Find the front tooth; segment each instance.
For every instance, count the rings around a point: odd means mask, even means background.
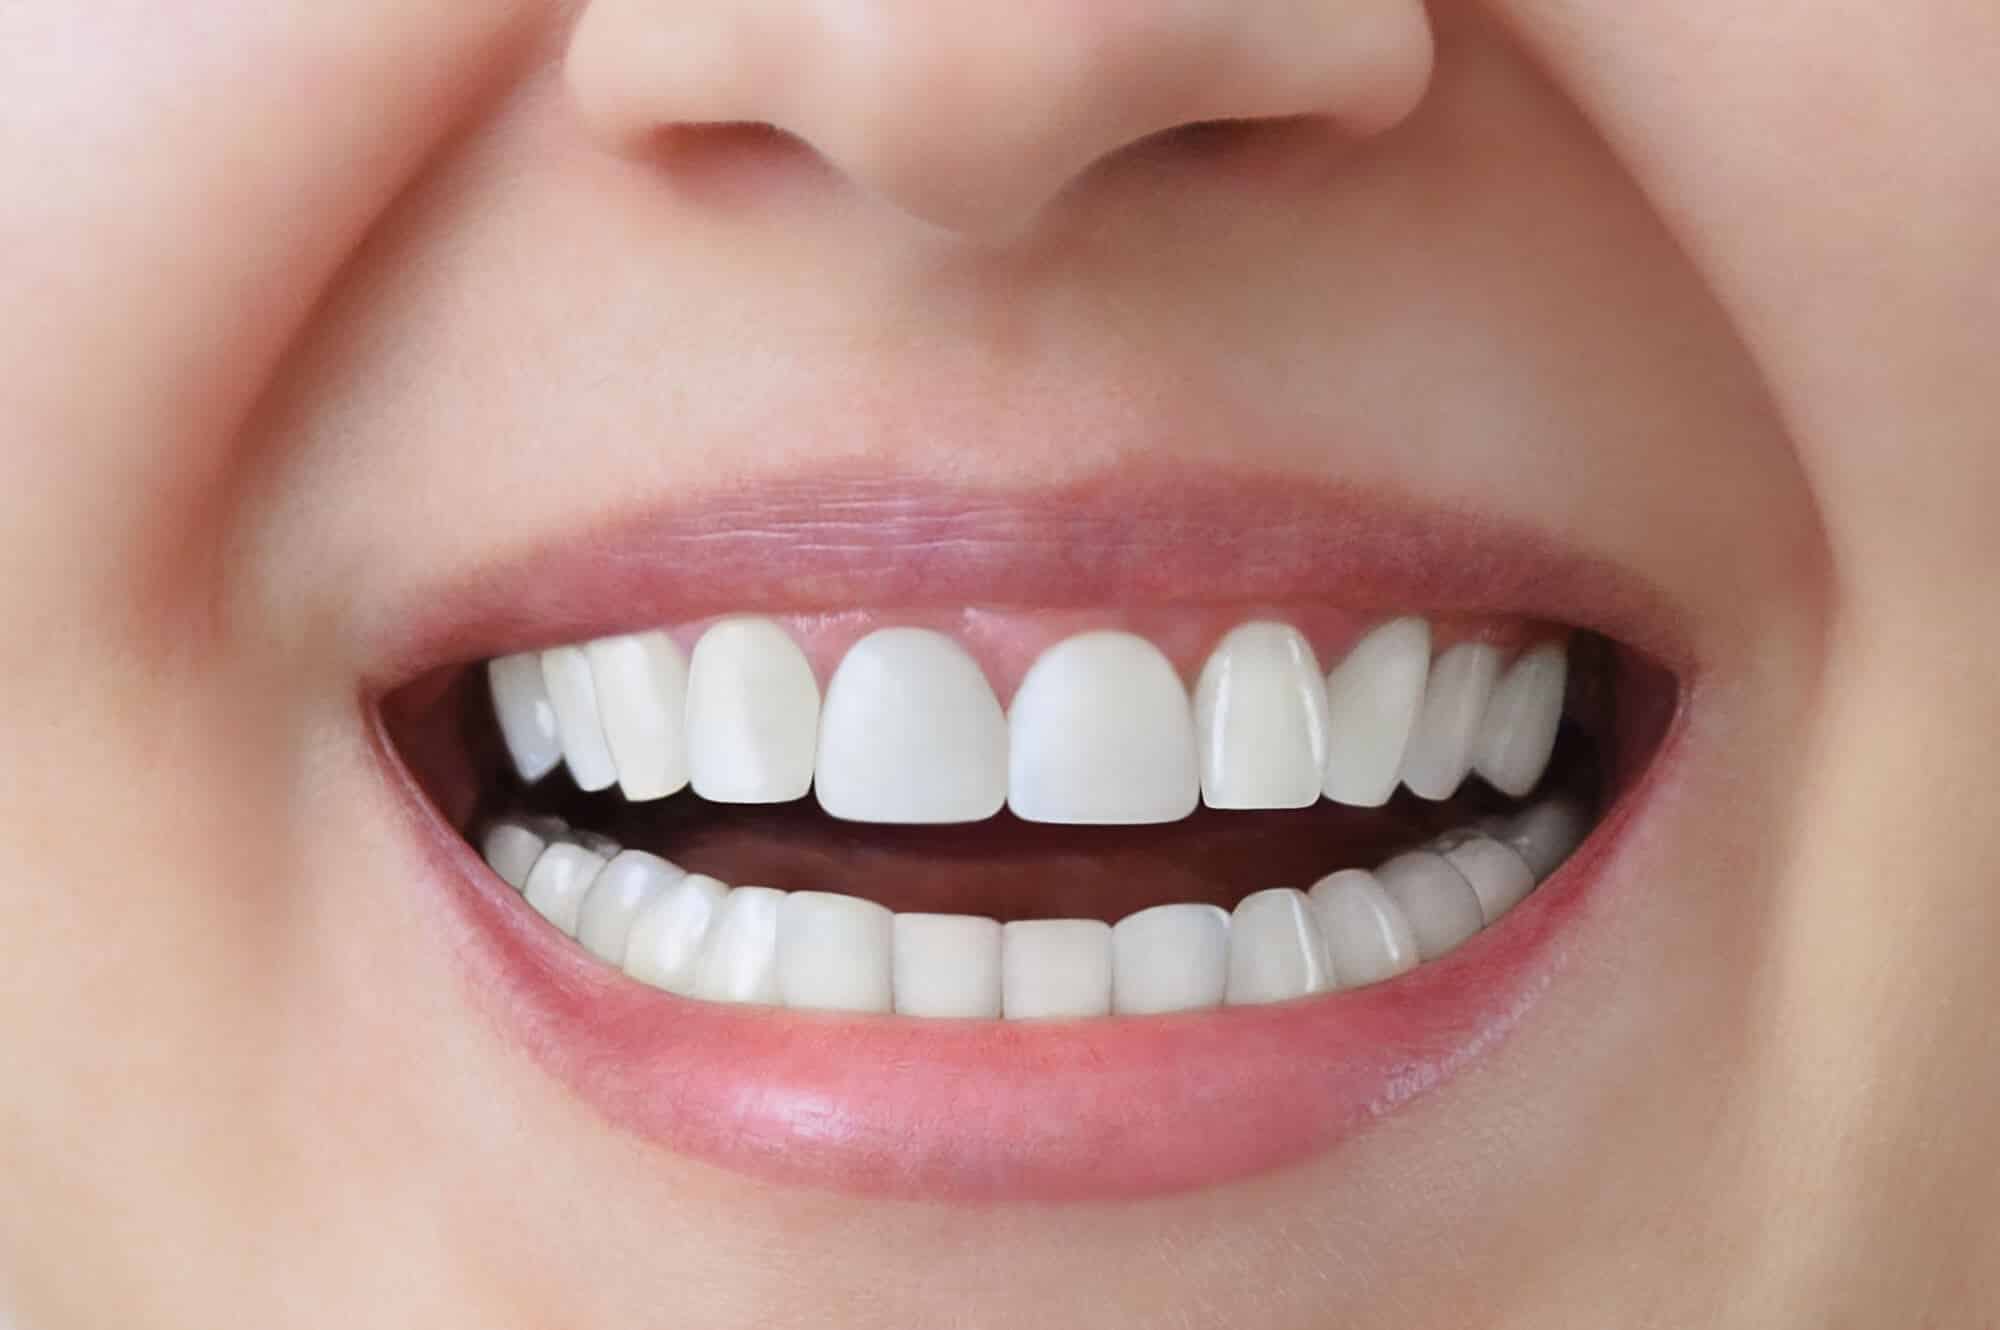
[[[1203,801],[1218,809],[1306,808],[1319,800],[1327,754],[1327,687],[1311,647],[1295,628],[1281,623],[1253,622],[1235,628],[1212,653],[1199,678],[1194,700]]]
[[[774,1005],[778,1000],[776,969],[777,926],[784,893],[770,888],[751,886],[732,889],[720,907],[704,939],[691,995],[712,1001]]]
[[[704,800],[755,805],[803,799],[813,782],[820,714],[820,691],[805,654],[783,628],[766,618],[735,618],[708,627],[694,649],[689,671],[687,695],[687,740],[692,786]]]
[[[727,886],[711,876],[691,873],[664,886],[632,923],[623,960],[624,971],[636,980],[672,993],[687,995],[693,991],[706,937],[730,892]]]
[[[1306,895],[1294,889],[1278,888],[1256,892],[1239,903],[1231,920],[1227,1001],[1231,1006],[1283,1002],[1334,987],[1334,975],[1323,937]]]
[[[1111,929],[1112,975],[1112,1010],[1120,1014],[1153,1014],[1217,1007],[1222,1001],[1230,971],[1229,914],[1214,905],[1200,904],[1171,904],[1145,909],[1126,917]]]
[[[1540,781],[1551,759],[1561,718],[1567,681],[1567,648],[1562,642],[1542,643],[1517,659],[1496,686],[1484,716],[1475,751],[1475,767],[1491,786],[1516,798],[1527,796]]]
[[[488,827],[481,841],[482,857],[501,879],[518,891],[523,887],[534,864],[545,849],[546,839],[527,827],[511,820],[495,821]]]
[[[496,658],[488,663],[488,678],[495,714],[505,745],[516,770],[524,782],[533,783],[544,777],[562,758],[562,749],[555,712],[544,681],[540,654],[531,652]]]
[[[1327,678],[1329,750],[1322,791],[1329,800],[1356,807],[1378,807],[1388,802],[1396,789],[1410,738],[1423,704],[1430,666],[1431,634],[1427,621],[1406,617],[1380,626],[1357,644]]]
[[[893,997],[896,1012],[919,1017],[971,1019],[997,1019],[1002,1015],[1001,925],[993,919],[973,916],[919,913],[897,913],[893,925]]]
[[[1499,669],[1501,656],[1496,648],[1482,643],[1461,643],[1442,654],[1432,666],[1422,707],[1404,759],[1403,782],[1417,796],[1435,801],[1452,797],[1470,771],[1474,746]]]
[[[684,721],[688,670],[681,648],[664,632],[655,631],[592,641],[586,648],[603,731],[622,793],[629,802],[665,798],[686,786],[688,778]]]
[[[1351,868],[1331,874],[1313,886],[1310,895],[1339,985],[1350,988],[1376,983],[1408,971],[1420,963],[1418,945],[1407,918],[1373,873]]]
[[[549,844],[530,871],[523,888],[524,897],[533,910],[566,935],[575,936],[581,904],[597,875],[607,863],[605,858],[582,846],[559,840]]]
[[[1010,922],[1004,926],[1002,941],[1002,1006],[1006,1019],[1075,1018],[1107,1015],[1110,1010],[1113,979],[1109,925],[1100,920],[1054,919]]]
[[[1444,956],[1482,928],[1485,923],[1479,900],[1467,880],[1442,856],[1426,850],[1398,855],[1374,870],[1383,888],[1408,920],[1421,959],[1428,961]]]
[[[1518,852],[1487,835],[1473,833],[1438,851],[1467,880],[1479,902],[1484,922],[1490,925],[1530,893],[1536,884],[1535,874]]]
[[[1508,822],[1499,838],[1522,856],[1532,870],[1538,882],[1547,878],[1564,862],[1582,841],[1589,829],[1589,821],[1582,806],[1569,798],[1553,798],[1533,805]]]
[[[634,921],[665,887],[685,876],[685,870],[659,857],[640,851],[625,850],[613,857],[595,879],[579,910],[576,940],[594,956],[614,966],[622,965]]]
[[[874,632],[851,648],[830,681],[821,718],[815,784],[819,805],[833,817],[862,822],[916,824],[962,823],[986,819],[999,811],[1006,799],[1008,727],[994,694],[978,664],[950,638],[926,629],[894,628]]]
[[[892,974],[893,914],[879,904],[850,896],[802,890],[785,896],[778,917],[776,970],[778,998],[788,1008],[831,1011],[888,1013],[892,1007]]]
[[[1181,820],[1193,812],[1199,800],[1200,784],[1194,725],[1186,690],[1166,657],[1148,641],[1127,633],[1106,631],[1078,635],[1049,649],[1031,666],[1015,697],[1009,717],[1011,744],[1008,802],[1014,814],[1030,822],[1095,825],[1160,823]]]
[[[580,647],[568,646],[546,650],[541,656],[544,679],[555,713],[565,762],[577,787],[588,792],[605,789],[616,781],[616,769],[604,732],[588,657]]]

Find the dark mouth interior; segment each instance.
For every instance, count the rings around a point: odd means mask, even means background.
[[[838,892],[874,900],[895,910],[974,914],[998,918],[1085,917],[1114,921],[1148,905],[1205,901],[1228,908],[1252,892],[1275,886],[1305,887],[1340,867],[1369,867],[1428,838],[1522,806],[1473,778],[1449,801],[1428,802],[1403,791],[1381,809],[1356,809],[1324,801],[1300,811],[1221,812],[1205,809],[1177,823],[1118,827],[1052,826],[1001,816],[974,825],[907,827],[844,822],[825,815],[811,798],[776,806],[709,803],[689,791],[649,803],[627,803],[616,790],[582,793],[560,768],[535,786],[524,786],[508,767],[478,668],[468,665],[440,670],[384,698],[383,715],[392,743],[443,815],[468,837],[493,816],[524,813],[559,816],[574,829],[607,835],[623,847],[647,850],[728,883]],[[1678,683],[1668,670],[1600,636],[1584,633],[1573,644],[1571,681],[1554,761],[1536,797],[1560,791],[1578,799],[1597,818],[1634,784],[1659,747],[1678,702]]]

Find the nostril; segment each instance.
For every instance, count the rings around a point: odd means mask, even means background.
[[[710,204],[751,204],[768,199],[770,188],[783,182],[830,177],[837,172],[809,142],[775,124],[752,121],[678,123],[656,127],[630,156],[657,171],[658,177],[683,195]]]

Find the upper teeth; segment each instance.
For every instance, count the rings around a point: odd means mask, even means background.
[[[629,800],[658,799],[688,786],[712,801],[760,804],[800,798],[812,787],[829,815],[860,822],[957,823],[990,817],[1004,805],[1029,822],[1129,824],[1178,821],[1201,801],[1219,809],[1298,808],[1323,797],[1360,807],[1384,804],[1400,782],[1424,799],[1448,799],[1475,769],[1498,790],[1522,796],[1540,782],[1553,749],[1568,677],[1564,644],[1546,641],[1505,666],[1499,648],[1462,642],[1432,658],[1432,632],[1422,619],[1398,619],[1374,629],[1327,675],[1299,631],[1280,622],[1248,622],[1223,638],[1202,669],[1193,698],[1165,656],[1149,640],[1121,631],[1088,632],[1053,645],[1031,666],[1006,712],[975,660],[950,637],[924,628],[888,628],[853,645],[821,694],[807,658],[783,627],[770,619],[732,618],[710,625],[688,658],[668,633],[655,631],[494,659],[488,673],[501,732],[521,778],[536,781],[562,759],[580,789],[620,788]]]

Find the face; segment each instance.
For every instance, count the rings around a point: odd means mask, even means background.
[[[14,924],[0,940],[0,1305],[25,1325],[359,1325],[1409,1325],[1970,1323],[1994,1306],[1995,1093],[1991,791],[1999,399],[1990,373],[2000,141],[1989,108],[2000,19],[1974,0],[1785,7],[1538,0],[998,7],[597,0],[95,7],[34,0],[13,13],[0,369],[15,471],[0,501],[10,697],[3,827]]]

